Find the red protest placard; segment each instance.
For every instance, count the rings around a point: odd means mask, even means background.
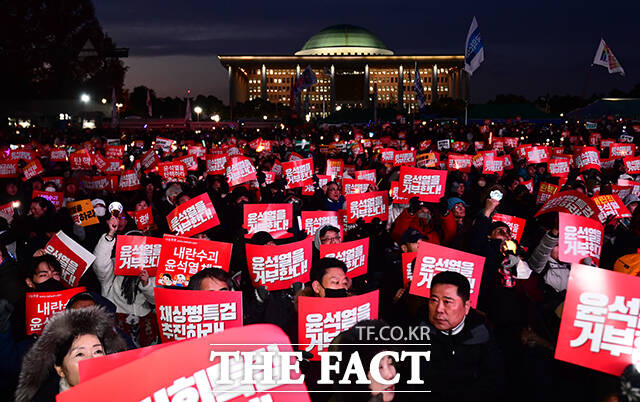
[[[225,171],[227,178],[228,184],[232,187],[249,181],[256,180],[257,177],[255,168],[252,163],[250,158],[243,156],[233,156],[228,159],[226,164]]]
[[[339,213],[336,211],[301,211],[301,228],[311,237],[315,236],[316,231],[323,226],[330,225],[339,228],[342,236],[342,226],[339,217]]]
[[[393,163],[394,159],[395,150],[391,148],[384,148],[380,150],[380,158],[382,163],[389,163],[389,164]]]
[[[431,279],[439,272],[446,271],[453,271],[458,272],[466,277],[469,281],[471,289],[470,299],[471,305],[475,308],[477,304],[483,269],[485,258],[480,256],[433,244],[426,242],[420,242],[416,259],[416,263],[410,289],[410,294],[428,298],[430,294]]]
[[[282,168],[287,181],[287,188],[292,188],[303,187],[311,182],[314,172],[313,161],[312,157],[307,159],[301,159],[282,163]]]
[[[114,275],[138,276],[143,269],[147,271],[151,277],[156,276],[156,269],[159,263],[162,239],[153,237],[118,235],[116,242],[116,252],[114,266]]]
[[[640,156],[635,157],[631,156],[628,156],[623,159],[624,164],[627,172],[629,174],[640,174]]]
[[[492,220],[494,222],[499,221],[505,223],[509,226],[511,232],[512,238],[516,240],[516,242],[520,243],[526,221],[526,220],[518,217],[501,214],[497,213],[493,215]]]
[[[211,291],[168,289],[154,287],[155,304],[158,312],[157,316],[161,339],[162,343],[178,340],[201,338],[213,333],[218,333],[230,328],[243,326],[242,291]]]
[[[320,246],[320,258],[329,257],[336,258],[344,262],[347,266],[347,275],[350,279],[367,273],[369,246],[369,238],[364,238],[358,240],[335,244],[326,244]]]
[[[141,158],[141,166],[143,170],[148,170],[152,168],[159,162],[159,158],[157,153],[155,149],[150,149],[146,153],[145,152]]]
[[[368,188],[372,183],[370,181],[353,179],[344,178],[342,181],[343,195],[355,194],[359,194],[367,192]]]
[[[156,165],[156,169],[158,170],[158,174],[164,179],[169,182],[183,182],[186,180],[187,172],[187,166],[183,162],[177,161],[171,162],[161,162]]]
[[[23,168],[23,173],[25,181],[26,180],[28,180],[43,173],[44,173],[44,169],[41,164],[39,160],[40,159],[34,159],[34,160],[30,162]]]
[[[536,203],[540,205],[545,203],[549,198],[559,191],[560,186],[544,182],[541,182],[539,187],[538,192],[536,199]]]
[[[563,310],[555,354],[556,359],[619,376],[627,366],[633,362],[632,357],[637,350],[636,322],[640,309],[640,300],[637,296],[637,290],[640,286],[640,278],[626,274],[579,264],[572,264]]]
[[[232,244],[201,239],[195,239],[184,237],[169,235],[164,235],[161,244],[161,248],[157,271],[155,276],[157,285],[186,287],[191,277],[200,271],[206,268],[219,268],[225,271],[229,271],[229,264],[231,256]]]
[[[350,329],[358,322],[378,318],[379,298],[379,291],[377,290],[362,295],[339,298],[309,297],[301,296],[298,300],[298,334],[300,349],[311,353],[315,356],[310,360],[319,360],[318,352],[326,351],[332,341],[340,332]]]
[[[580,150],[575,153],[574,160],[574,165],[579,169],[580,173],[589,169],[595,169],[599,171],[601,167],[601,163],[599,153],[596,148],[590,147],[581,147]]]
[[[483,159],[483,165],[482,174],[496,174],[500,176],[503,174],[505,166],[504,165],[504,157],[499,157],[491,155],[486,155]]]
[[[189,145],[187,151],[188,155],[194,155],[199,159],[205,159],[206,157],[206,148],[203,146],[201,146]]]
[[[567,177],[570,171],[570,162],[569,158],[555,158],[548,161],[547,169],[550,175],[556,177]]]
[[[224,175],[226,171],[225,167],[228,159],[228,155],[223,153],[221,154],[208,154],[206,157],[207,174],[212,175]]]
[[[283,381],[276,379],[281,370],[282,352],[292,352],[291,342],[281,329],[271,323],[232,328],[206,337],[170,343],[163,347],[154,346],[153,350],[143,355],[136,351],[134,357],[141,357],[118,367],[79,384],[57,395],[57,402],[92,401],[96,402],[119,401],[183,401],[187,400],[249,402],[310,402],[303,382],[293,385],[283,385]],[[242,375],[230,377],[230,384],[222,384],[223,379],[229,372],[242,374],[245,370],[245,355],[240,354],[240,359],[232,359],[230,366],[222,365],[219,356],[211,360],[210,350],[213,344],[216,352],[275,352],[273,374],[275,382],[267,385],[263,380],[265,373],[257,367],[254,360],[252,367],[246,367],[251,374],[251,383],[241,385]],[[103,357],[83,360],[80,364],[81,377],[85,364],[92,364],[96,361],[110,360],[114,354]],[[296,380],[301,375],[298,364],[292,364],[289,377]],[[114,384],[132,384],[125,387],[114,387]],[[151,371],[154,375],[140,375]],[[179,364],[167,364],[167,362],[179,362]]]
[[[255,233],[263,231],[271,234],[273,238],[284,238],[294,236],[287,230],[293,227],[293,206],[289,203],[284,203],[280,204],[243,204],[243,227],[249,232],[245,234],[245,238],[251,238]]]
[[[65,290],[52,292],[35,292],[26,294],[25,316],[26,316],[26,335],[40,334],[48,322],[50,317],[57,313],[64,311],[69,300],[77,294],[86,291],[86,287],[76,287]]]
[[[67,153],[66,149],[62,148],[55,148],[57,149],[52,149],[50,152],[50,161],[55,162],[66,162],[67,160]]]
[[[598,220],[604,224],[610,216],[617,218],[631,218],[631,214],[618,195],[612,194],[607,195],[602,195],[593,197],[593,200],[599,209]]]
[[[424,153],[416,156],[416,167],[423,168],[429,168],[436,167],[440,161],[440,157],[438,152],[431,152],[427,153]]]
[[[640,182],[638,182],[630,180],[622,179],[618,179],[617,185],[622,186],[626,186],[631,187],[631,193],[640,197]]]
[[[2,161],[4,162],[0,162],[0,178],[17,178],[18,176],[18,162],[16,161]]]
[[[562,191],[551,196],[535,215],[534,217],[537,217],[543,214],[551,212],[563,212],[576,215],[583,216],[588,218],[597,219],[597,215],[599,210],[595,202],[579,191],[572,190],[570,191]]]
[[[133,191],[141,188],[139,177],[136,171],[132,170],[125,170],[120,177],[118,187],[118,191]]]
[[[175,158],[174,162],[175,161],[183,163],[186,167],[188,171],[197,171],[198,169],[198,159],[196,155],[189,154],[181,157]]]
[[[124,145],[106,145],[105,148],[105,157],[108,159],[117,159],[121,160],[122,159],[124,155],[125,147]]]
[[[633,156],[635,152],[635,144],[629,143],[613,143],[610,148],[610,157],[614,157],[618,158],[623,157]]]
[[[457,170],[465,173],[469,173],[472,165],[472,155],[468,155],[448,154],[447,169],[451,171],[453,170]]]
[[[421,201],[432,202],[438,202],[445,192],[447,171],[423,169],[404,166],[400,168],[399,182],[398,180],[401,197],[410,198],[417,196]]]
[[[543,146],[534,146],[532,147],[526,147],[525,150],[526,154],[525,155],[528,163],[531,164],[545,163],[549,161],[550,155],[550,151],[549,147]]]
[[[590,257],[598,266],[603,242],[604,228],[602,224],[596,220],[561,212],[559,214],[559,249],[558,260],[570,263],[581,263],[585,258]]]
[[[22,160],[26,162],[29,162],[35,159],[35,154],[36,153],[31,150],[25,149],[14,149],[16,150],[11,150],[10,157],[11,160],[16,160],[14,161]]]
[[[391,186],[389,191],[389,195],[392,199],[392,203],[397,204],[407,204],[409,201],[409,199],[400,195],[400,190],[398,181],[391,181]]]
[[[150,207],[145,208],[145,209],[137,211],[128,211],[129,216],[134,220],[138,229],[143,232],[148,230],[154,223],[153,218],[152,208]]]
[[[176,207],[167,217],[167,221],[171,231],[179,235],[188,237],[205,231],[213,227],[217,226],[220,222],[214,207],[207,193],[204,193]]]
[[[305,240],[277,246],[246,244],[246,251],[247,263],[253,287],[266,286],[269,291],[273,290],[288,289],[293,283],[298,282],[304,283],[309,281],[310,277],[310,269],[312,257],[312,238],[308,236]]]
[[[362,194],[355,194],[347,195],[346,197],[347,223],[355,223],[359,218],[363,218],[366,223],[371,222],[374,218],[378,218],[383,221],[388,220],[388,193],[384,191],[380,191],[376,192],[370,192]]]
[[[328,176],[337,177],[341,177],[343,172],[344,164],[343,160],[339,159],[328,159],[326,165],[326,169],[325,174]]]
[[[601,133],[596,132],[592,132],[589,136],[589,145],[596,146],[598,146],[599,145],[602,138],[602,137]]]
[[[62,207],[64,196],[64,192],[55,192],[45,191],[33,190],[32,195],[32,199],[38,197],[44,198],[50,201],[55,207],[57,209]]]
[[[407,166],[412,166],[415,164],[416,154],[416,150],[405,150],[403,151],[395,151],[393,155],[393,165],[396,166],[406,165]]]
[[[76,287],[80,279],[95,259],[94,255],[72,239],[63,232],[59,231],[52,237],[44,248],[45,253],[52,255],[58,260],[61,266],[61,280],[70,287]]]
[[[418,252],[402,252],[402,263],[403,283],[403,287],[406,288],[412,280],[413,276],[413,272],[412,265],[413,262],[416,258]]]
[[[367,181],[371,183],[376,183],[376,171],[375,169],[371,169],[369,170],[359,170],[355,172],[355,178],[356,180],[360,180]]]
[[[109,189],[110,185],[109,179],[105,176],[86,176],[82,179],[82,183],[85,189],[91,191],[95,191],[105,189]],[[116,176],[111,176],[114,177]]]
[[[85,149],[83,149],[72,153],[69,155],[69,159],[70,165],[71,170],[86,170],[91,169],[92,159],[92,155]]]

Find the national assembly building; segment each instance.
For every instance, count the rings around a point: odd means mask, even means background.
[[[414,75],[416,63],[423,86],[426,102],[430,103],[439,97],[464,98],[468,82],[464,68],[464,55],[396,55],[376,36],[366,29],[350,25],[335,25],[322,30],[307,40],[303,47],[293,55],[218,55],[220,62],[228,71],[230,97],[231,104],[262,98],[272,103],[290,105],[291,87],[301,73],[310,65],[317,78],[317,83],[302,93],[302,99],[308,99],[308,112],[314,116],[324,116],[342,107],[370,108],[377,89],[377,104],[381,107],[395,107],[412,113],[417,110],[416,93],[414,89]]]

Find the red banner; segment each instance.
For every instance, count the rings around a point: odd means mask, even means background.
[[[344,164],[343,160],[339,159],[328,159],[326,165],[326,169],[325,174],[328,176],[337,177],[341,177],[343,173],[344,165]]]
[[[416,154],[416,150],[406,150],[404,151],[395,151],[393,155],[393,165],[396,166],[406,165],[407,166],[412,166],[415,164]]]
[[[208,291],[154,288],[155,303],[157,311],[158,327],[160,331],[160,336],[163,343],[180,340],[206,337],[213,333],[218,333],[230,328],[243,326],[242,291]]]
[[[223,153],[224,154],[208,154],[206,157],[207,174],[212,175],[224,175],[226,171],[225,167],[228,159],[228,155]]]
[[[271,234],[274,239],[285,238],[294,236],[287,230],[293,227],[293,206],[289,203],[284,203],[280,204],[243,204],[243,227],[249,232],[245,234],[245,238],[251,238],[255,233],[263,231]]]
[[[482,174],[496,174],[502,176],[505,168],[504,163],[504,157],[499,157],[491,155],[486,155],[483,159],[483,165]]]
[[[544,182],[541,182],[539,187],[538,192],[536,199],[536,203],[539,205],[543,204],[549,200],[553,195],[559,191],[560,186]]]
[[[452,271],[457,272],[465,276],[469,281],[471,289],[470,299],[471,305],[475,308],[477,304],[485,257],[479,256],[426,242],[420,242],[416,259],[416,265],[413,274],[413,278],[410,289],[410,294],[429,298],[430,292],[431,281],[438,272],[447,271]]]
[[[623,157],[633,156],[635,152],[635,144],[629,143],[613,143],[610,148],[610,157],[614,157],[618,158]]]
[[[431,152],[427,153],[424,153],[416,156],[416,167],[423,168],[431,168],[436,167],[440,162],[440,156],[438,152]]]
[[[116,252],[114,266],[114,275],[138,276],[143,269],[147,271],[151,277],[156,276],[156,268],[158,267],[161,250],[162,239],[153,237],[118,235],[116,242]]]
[[[71,170],[86,170],[91,169],[92,159],[91,154],[85,149],[74,152],[69,155],[69,159],[70,165]]]
[[[342,236],[342,227],[338,211],[301,211],[301,228],[311,237],[315,236],[316,231],[323,226],[330,225],[339,228]]]
[[[347,275],[350,279],[367,273],[369,246],[369,238],[364,238],[358,240],[335,244],[320,245],[320,258],[329,257],[336,258],[344,262],[347,266]]]
[[[400,190],[398,181],[391,181],[391,186],[389,191],[389,195],[392,199],[392,203],[397,204],[407,204],[409,201],[409,199],[400,195]]]
[[[567,158],[555,158],[548,161],[548,171],[551,176],[558,177],[567,177],[570,171],[570,160]]]
[[[105,157],[108,159],[117,159],[121,160],[122,159],[124,155],[125,147],[124,145],[106,145],[105,148]]]
[[[202,146],[189,145],[187,151],[189,156],[190,155],[194,155],[199,159],[205,159],[206,157],[206,148]]]
[[[253,165],[250,158],[243,156],[233,156],[228,159],[225,167],[228,184],[232,187],[243,183],[257,179],[255,167]]]
[[[534,146],[525,148],[527,162],[530,164],[547,163],[550,157],[550,151],[549,147],[543,146]]]
[[[253,287],[266,286],[268,290],[275,290],[288,289],[293,283],[298,282],[305,283],[309,281],[310,277],[310,269],[312,258],[312,238],[308,236],[306,239],[297,242],[275,246],[246,244],[246,251],[247,263]]]
[[[197,171],[198,169],[198,159],[196,155],[184,155],[186,156],[179,157],[174,159],[174,161],[184,163],[188,171]]]
[[[357,194],[347,195],[346,197],[347,223],[355,223],[359,218],[363,218],[366,223],[371,222],[374,218],[378,218],[383,221],[388,220],[388,193],[384,191],[377,192],[370,192],[362,194]]]
[[[359,170],[355,172],[355,178],[356,180],[360,180],[367,181],[371,183],[376,183],[376,171],[375,169],[371,169],[369,170]]]
[[[86,287],[77,287],[66,290],[53,292],[35,292],[26,294],[26,303],[25,307],[26,323],[26,335],[40,334],[48,322],[53,315],[65,310],[68,302],[72,297],[79,293],[86,291]]]
[[[582,263],[583,259],[589,257],[598,265],[602,248],[604,229],[603,225],[596,220],[560,212],[559,215],[559,260],[564,262],[573,263]]]
[[[0,163],[0,178],[17,178],[18,176],[18,165],[17,161],[5,161]]]
[[[599,171],[601,167],[601,163],[599,153],[596,148],[590,147],[583,147],[578,151],[576,151],[574,158],[574,163],[577,168],[582,172],[589,169],[595,169]]]
[[[303,187],[311,182],[314,172],[313,161],[312,157],[307,159],[303,159],[292,161],[282,163],[282,168],[287,181],[287,188],[292,188]]]
[[[449,154],[448,157],[447,169],[451,171],[456,170],[466,173],[469,173],[472,165],[472,155],[467,155]]]
[[[80,279],[87,269],[95,260],[95,256],[61,231],[52,236],[44,249],[45,253],[52,255],[58,260],[61,266],[61,280],[70,287],[76,287]]]
[[[640,197],[640,182],[638,182],[630,180],[622,179],[618,179],[617,185],[622,186],[628,186],[632,188],[630,193]]]
[[[109,179],[105,176],[85,176],[82,181],[82,183],[85,189],[90,191],[94,191],[106,189],[110,189],[110,184]]]
[[[186,180],[187,172],[187,166],[183,162],[177,161],[167,162],[158,163],[156,166],[159,175],[168,182],[183,182]]]
[[[612,194],[607,195],[602,195],[593,197],[593,200],[599,209],[598,219],[603,225],[612,214],[616,218],[631,218],[631,214],[618,195]]]
[[[211,362],[211,345],[215,345],[215,352],[260,352],[269,351],[278,354],[292,351],[291,342],[281,329],[271,324],[259,324],[245,327],[236,327],[206,337],[171,343],[163,347],[155,346],[152,351],[144,354],[135,351],[130,359],[138,358],[111,370],[99,370],[103,374],[81,383],[57,395],[57,402],[91,401],[95,402],[120,401],[180,401],[287,402],[310,402],[304,383],[293,385],[284,385],[276,380],[274,384],[265,384],[263,370],[257,369],[254,360],[251,367],[245,367],[245,357],[241,353],[239,359],[231,359],[231,364],[222,364],[220,358],[216,356]],[[112,360],[120,354],[83,360],[79,364],[81,377],[86,364],[94,366],[103,362],[109,367]],[[252,373],[252,381],[248,384],[241,384],[242,374],[246,369]],[[276,356],[273,369],[274,380],[282,370],[280,360]],[[298,364],[291,364],[290,377],[296,380],[300,375]],[[230,384],[222,384],[223,375],[229,374],[229,369],[231,373]],[[128,386],[114,386],[114,384],[128,384]],[[154,375],[141,375],[150,372]],[[132,355],[131,351],[125,353]]]
[[[152,207],[148,207],[144,209],[139,211],[128,211],[129,216],[134,220],[138,229],[143,232],[148,230],[154,223],[153,218]]]
[[[52,149],[50,152],[50,161],[55,162],[66,162],[68,158],[67,157],[67,153],[66,149]]]
[[[27,162],[33,161],[35,158],[35,152],[25,149],[14,149],[16,150],[11,150],[10,157],[11,160],[19,161],[20,160]]]
[[[45,191],[33,190],[32,195],[32,199],[38,197],[44,198],[50,201],[55,207],[57,209],[61,208],[63,203],[64,196],[64,192],[55,192]]]
[[[344,178],[342,181],[343,195],[355,194],[359,194],[366,193],[369,187],[372,183],[370,181],[353,179]]]
[[[28,180],[45,172],[44,171],[44,170],[39,160],[40,159],[34,159],[34,160],[30,162],[23,168],[23,173],[25,181],[26,180]]]
[[[205,231],[218,225],[220,222],[214,207],[207,193],[204,193],[178,206],[167,216],[167,220],[170,230],[178,235],[189,237]]]
[[[510,229],[513,240],[514,238],[519,244],[521,239],[526,222],[526,220],[518,217],[496,213],[493,215],[492,220],[494,222],[499,221],[504,223],[508,225]]]
[[[421,201],[430,202],[438,202],[445,192],[447,171],[437,170],[432,170],[401,166],[398,184],[399,182],[400,195],[409,199],[413,197],[418,196]]]
[[[640,156],[635,157],[631,156],[628,156],[623,159],[624,164],[627,172],[629,174],[640,174]]]
[[[137,173],[133,170],[125,170],[120,177],[118,187],[118,191],[132,191],[140,189],[141,187],[140,181]]]
[[[377,290],[361,295],[341,298],[299,297],[298,302],[298,334],[300,349],[311,353],[315,356],[310,360],[319,360],[318,352],[326,351],[334,338],[341,332],[350,329],[358,322],[378,318],[379,298],[379,291]]]
[[[619,376],[628,365],[633,363],[632,355],[637,352],[637,318],[640,311],[640,303],[637,297],[637,291],[640,287],[640,278],[622,273],[576,264],[572,264],[555,353],[556,359]]]
[[[572,190],[570,191],[564,191],[557,193],[550,197],[546,203],[539,210],[534,217],[537,217],[545,213],[554,212],[563,212],[575,215],[583,216],[588,218],[597,219],[597,215],[599,210],[595,202],[579,191]]]
[[[141,158],[141,166],[144,171],[148,170],[152,168],[159,162],[159,158],[155,150],[156,149],[151,149],[145,153]]]
[[[380,154],[381,162],[384,163],[388,163],[390,164],[394,162],[394,158],[395,150],[391,148],[384,148],[380,150]]]
[[[219,268],[228,272],[232,248],[232,244],[201,239],[195,239],[184,237],[169,235],[165,235],[162,239],[158,267],[155,277],[157,285],[186,287],[191,277],[200,271],[206,268]]]

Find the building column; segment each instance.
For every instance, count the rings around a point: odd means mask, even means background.
[[[398,69],[398,107],[399,109],[404,111],[404,74],[403,66],[401,64]]]
[[[363,84],[364,88],[363,103],[364,108],[368,108],[369,104],[369,88],[370,84],[369,75],[369,65],[365,63],[364,74],[364,80]]]
[[[236,102],[235,95],[235,82],[234,77],[235,69],[231,66],[229,66],[228,69],[229,92],[229,104],[233,106]]]
[[[336,112],[335,111],[335,106],[336,108],[335,99],[335,68],[333,64],[332,64],[330,68],[330,113]]]
[[[432,68],[432,103],[436,102],[438,98],[438,83],[439,85],[438,78],[438,68],[437,64],[434,64]]]
[[[266,70],[266,66],[263,64],[261,67],[261,96],[263,100],[267,100],[267,81]]]

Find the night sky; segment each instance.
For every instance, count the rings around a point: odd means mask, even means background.
[[[463,52],[465,38],[473,16],[477,17],[485,49],[485,61],[472,77],[472,102],[484,102],[500,93],[516,93],[531,99],[547,93],[580,95],[601,36],[605,39],[625,70],[627,76],[609,75],[605,67],[592,66],[586,93],[605,92],[617,88],[627,91],[640,80],[640,53],[638,49],[640,1],[603,1],[427,1],[389,2],[344,0],[340,1],[220,1],[186,0],[178,1],[94,0],[97,16],[103,28],[119,46],[130,48],[125,86],[130,89],[138,85],[145,85],[155,90],[158,96],[183,96],[189,87],[193,94],[212,94],[228,102],[227,81],[225,71],[218,61],[216,54],[291,54],[300,49],[308,38],[325,27],[336,24],[359,25],[373,32],[396,54],[451,54]]]

